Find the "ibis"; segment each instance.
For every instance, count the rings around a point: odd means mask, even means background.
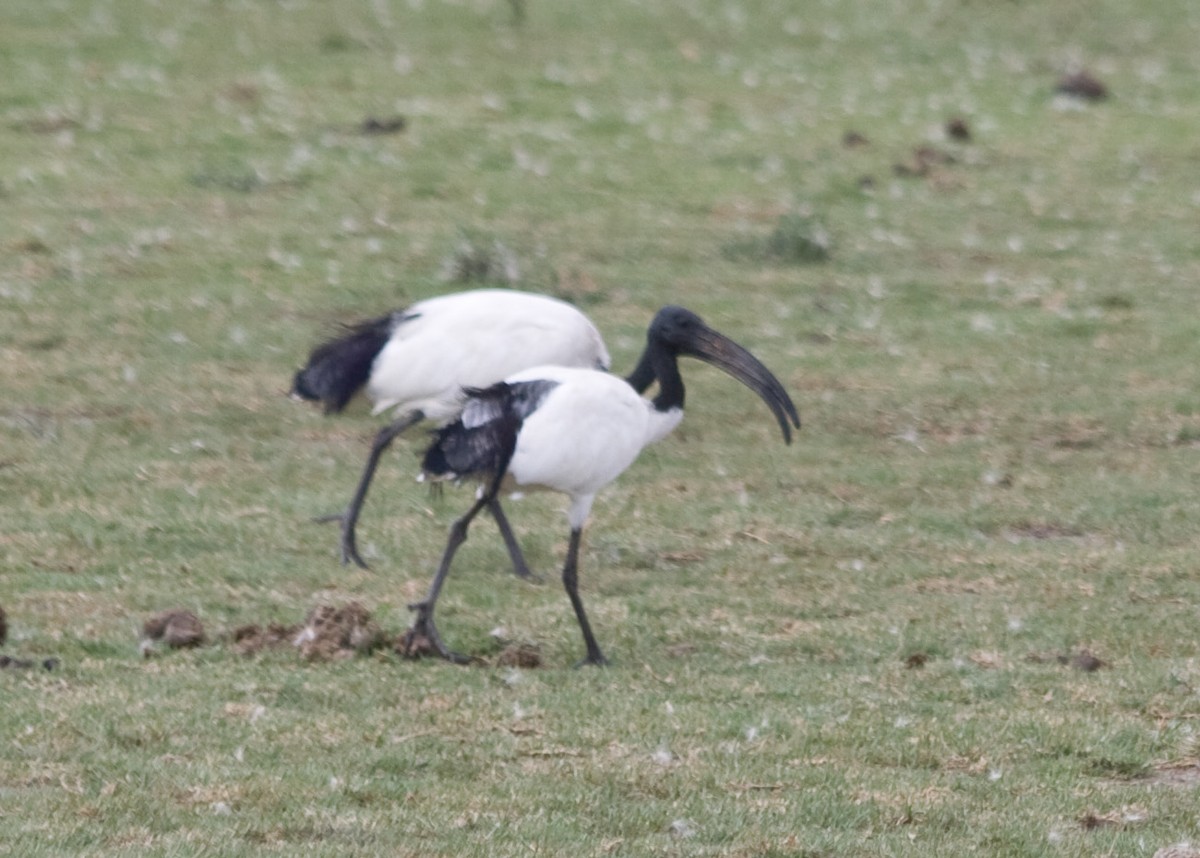
[[[343,512],[317,519],[341,523],[341,561],[367,568],[356,545],[356,525],[380,458],[400,433],[424,420],[441,426],[459,416],[465,400],[464,389],[485,388],[523,369],[546,364],[606,371],[611,361],[599,331],[583,313],[566,302],[546,296],[504,289],[483,289],[450,294],[419,301],[406,308],[350,326],[341,335],[316,347],[293,379],[292,394],[299,398],[322,403],[326,414],[339,413],[364,388],[376,414],[391,410],[395,418],[377,431],[354,495]],[[499,501],[493,494],[485,504],[496,521],[518,576],[532,577]]]
[[[704,323],[695,313],[674,305],[659,310],[649,327],[645,348],[632,374],[624,379],[596,370],[549,366],[523,370],[490,387],[471,389],[459,418],[437,430],[421,462],[424,479],[475,479],[482,485],[474,504],[452,526],[444,552],[425,599],[409,606],[416,614],[404,648],[411,653],[428,649],[446,659],[460,663],[469,660],[445,646],[434,622],[434,609],[457,549],[466,539],[469,525],[482,508],[491,508],[502,491],[552,490],[567,495],[570,536],[561,578],[584,638],[587,653],[581,664],[603,665],[607,662],[591,628],[577,587],[581,535],[597,493],[628,468],[644,447],[668,435],[682,419],[686,391],[678,366],[679,356],[695,357],[726,372],[758,394],[772,411],[787,444],[800,422],[795,406],[778,379],[749,351]],[[651,400],[641,395],[657,382],[657,393]]]

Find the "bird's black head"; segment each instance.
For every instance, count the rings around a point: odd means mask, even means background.
[[[761,362],[742,346],[705,324],[697,314],[682,307],[669,305],[662,308],[653,319],[648,330],[646,349],[637,367],[627,380],[641,394],[656,380],[661,388],[654,404],[663,408],[684,406],[684,389],[677,365],[677,357],[682,356],[697,358],[724,371],[757,393],[771,409],[779,424],[786,441],[790,442],[792,426],[799,428],[799,417],[790,398],[778,380]]]
[[[699,335],[710,330],[697,314],[683,307],[675,305],[667,305],[660,309],[650,324],[648,331],[648,341],[660,343],[674,353],[686,353]]]

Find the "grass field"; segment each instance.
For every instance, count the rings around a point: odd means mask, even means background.
[[[1179,0],[1063,2],[524,1],[6,0],[0,14],[0,597],[9,625],[3,654],[34,663],[0,670],[0,855],[309,855],[1142,856],[1200,837],[1200,653],[1196,510],[1200,431],[1196,285],[1200,280],[1199,6]],[[389,635],[404,630],[469,489],[434,498],[412,482],[421,434],[399,443],[381,470],[359,530],[371,572],[339,566],[333,527],[309,521],[345,504],[378,421],[363,410],[329,419],[283,395],[307,350],[341,323],[482,282],[555,294],[579,304],[605,333],[618,372],[631,368],[654,310],[681,302],[756,352],[794,394],[805,424],[791,448],[755,397],[714,370],[690,362],[687,420],[598,499],[580,570],[585,599],[611,668],[572,671],[583,644],[556,576],[567,538],[561,497],[529,497],[508,508],[543,586],[516,581],[488,521],[461,551],[438,614],[449,645],[481,656],[479,666],[403,660],[386,648],[353,660],[305,660],[287,645],[245,657],[228,639],[238,626],[299,623],[313,605],[360,601]],[[210,644],[142,658],[137,637],[147,616],[177,606],[202,618]],[[1060,76],[1083,67],[1109,87],[1109,98],[1092,101],[1055,92]],[[505,667],[495,628],[537,649],[541,667]]]

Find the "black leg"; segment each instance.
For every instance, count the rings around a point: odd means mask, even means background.
[[[342,513],[319,517],[316,521],[339,521],[341,525],[341,538],[340,547],[342,564],[346,565],[352,562],[364,569],[369,568],[359,554],[356,546],[355,529],[358,518],[379,460],[383,453],[396,437],[408,428],[424,419],[425,415],[418,410],[406,414],[379,430],[372,444],[370,452],[355,492],[346,510]]]
[[[507,518],[500,505],[498,498],[493,498],[488,505],[489,510],[496,522],[511,558],[514,572],[518,577],[527,580],[540,580],[529,568],[524,558],[523,554]]]
[[[446,548],[425,600],[408,605],[417,615],[413,626],[405,635],[405,654],[414,654],[423,638],[440,657],[458,663],[468,663],[470,659],[448,649],[441,640],[433,620],[434,608],[456,551],[466,540],[470,523],[477,514],[494,499],[494,495],[488,494],[476,501],[466,514],[454,522],[451,528]]]
[[[595,639],[578,592],[577,580],[578,556],[581,539],[581,529],[572,529],[567,556],[562,575],[563,583],[574,610],[584,638],[588,654],[577,666],[588,664],[603,666],[608,664]]]

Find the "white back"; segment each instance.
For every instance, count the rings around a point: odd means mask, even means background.
[[[487,387],[527,368],[545,365],[607,369],[611,360],[598,330],[580,311],[565,302],[545,296],[508,290],[495,289],[464,292],[420,301],[407,310],[416,317],[400,323],[376,359],[367,388],[375,414],[391,408],[402,410],[422,409],[428,419],[441,423],[458,416],[464,387]]]

